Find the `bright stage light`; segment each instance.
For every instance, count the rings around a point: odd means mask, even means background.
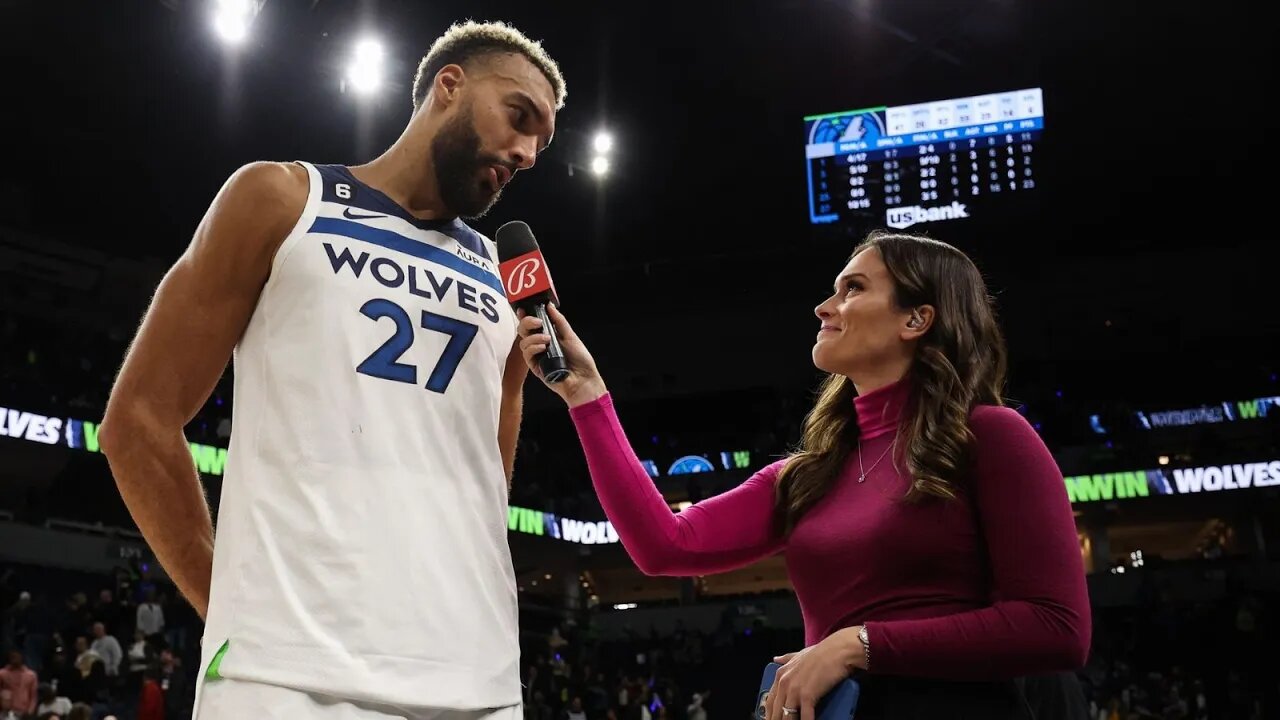
[[[596,153],[601,155],[609,153],[613,146],[613,137],[609,133],[601,131],[597,134],[593,141],[593,147]]]
[[[608,159],[602,156],[597,156],[592,160],[591,167],[592,172],[597,176],[603,176],[607,174],[610,166]]]
[[[368,95],[376,91],[381,86],[383,71],[383,58],[384,52],[381,43],[374,39],[367,38],[358,42],[355,47],[353,60],[348,70],[347,79],[353,89],[357,94]]]
[[[243,43],[248,35],[249,26],[256,12],[256,3],[252,0],[216,0],[216,7],[213,19],[213,27],[218,36],[227,44],[236,45]]]

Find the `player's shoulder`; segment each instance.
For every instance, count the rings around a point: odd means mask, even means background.
[[[296,201],[300,204],[305,203],[310,183],[307,170],[297,163],[264,161],[255,161],[242,166],[232,173],[225,186],[226,191],[246,201],[255,201],[269,204],[274,203]]]
[[[246,164],[234,171],[224,184],[217,201],[218,209],[228,217],[241,220],[268,231],[283,230],[286,234],[300,216],[307,202],[310,182],[306,168],[294,163],[260,161]],[[275,236],[279,232],[269,232]]]

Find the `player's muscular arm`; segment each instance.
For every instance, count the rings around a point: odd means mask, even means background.
[[[523,385],[529,369],[519,348],[518,337],[506,362],[503,377],[498,436],[498,440],[509,489],[511,485],[522,414]]]
[[[198,227],[190,245],[162,280],[129,350],[110,397],[99,440],[128,509],[163,567],[203,618],[208,609],[214,534],[208,505],[182,429],[206,402],[246,327],[269,274],[274,254],[301,214],[309,191],[306,170],[296,165],[257,163],[240,168],[223,186]]]

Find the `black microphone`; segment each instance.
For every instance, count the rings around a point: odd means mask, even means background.
[[[507,298],[513,307],[540,318],[543,324],[543,332],[551,337],[547,349],[537,356],[539,367],[548,383],[561,382],[569,373],[568,364],[552,321],[547,312],[548,304],[559,306],[558,299],[544,258],[529,226],[521,221],[511,221],[497,229],[496,238],[501,276]]]

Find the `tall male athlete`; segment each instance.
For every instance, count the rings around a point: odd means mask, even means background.
[[[483,215],[517,171],[530,167],[551,138],[565,92],[559,69],[538,44],[503,23],[455,25],[435,42],[417,70],[413,117],[398,140],[376,160],[354,168],[258,162],[238,170],[221,189],[187,249],[160,284],[112,392],[99,438],[124,498],[156,556],[206,621],[197,719],[448,717],[515,719],[520,715],[516,589],[506,535],[506,499],[519,423],[525,366],[515,342],[517,326],[496,272],[496,246],[456,218]],[[217,538],[183,431],[209,394],[235,349],[234,428],[221,497]]]

